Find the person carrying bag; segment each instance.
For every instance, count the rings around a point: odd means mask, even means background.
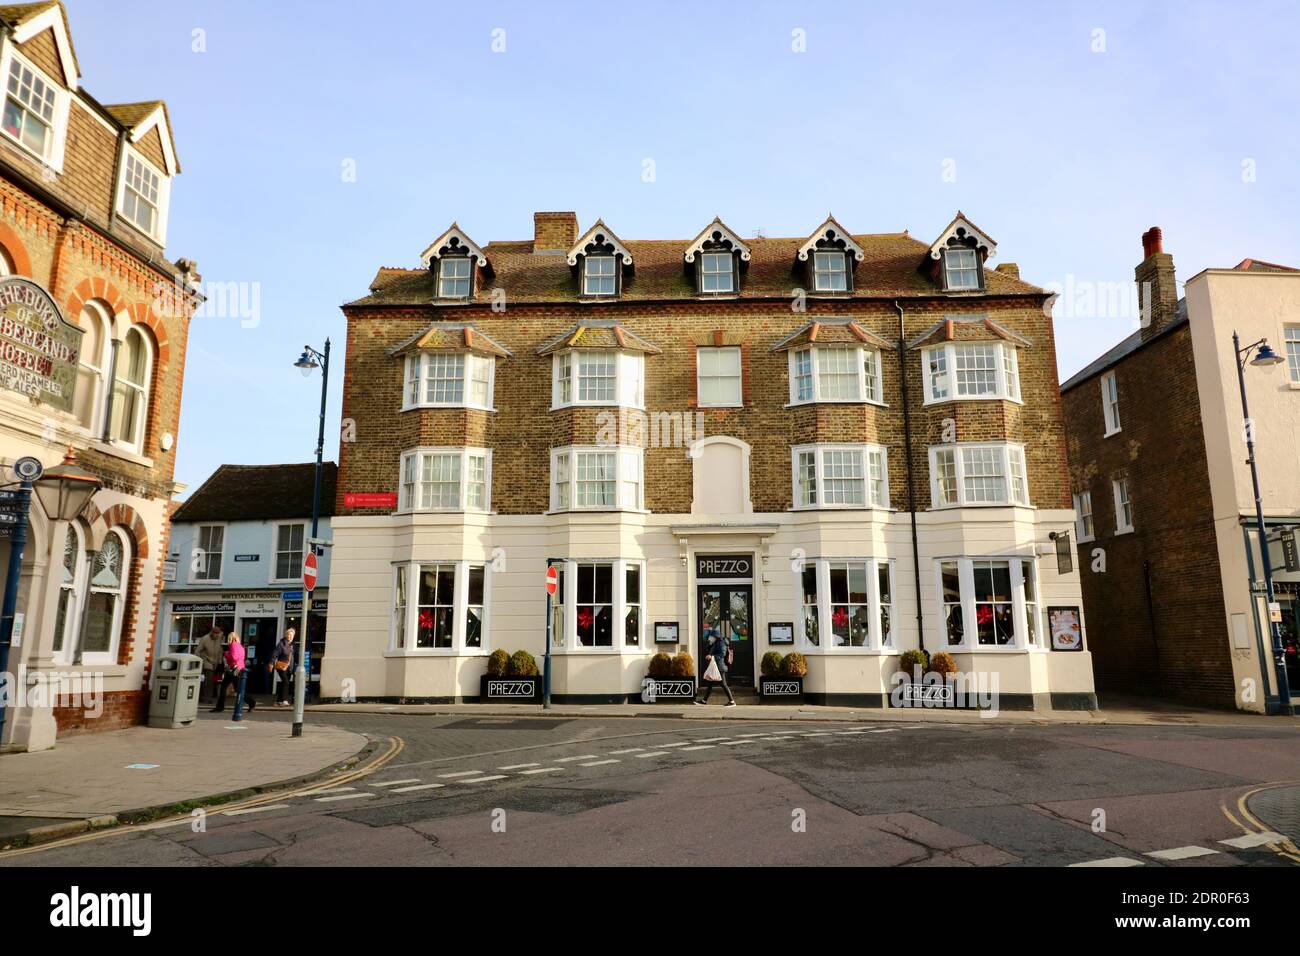
[[[288,696],[295,658],[296,649],[294,641],[297,633],[294,628],[288,628],[278,642],[267,666],[268,671],[279,679],[276,689],[276,706],[289,706]]]
[[[246,659],[246,651],[238,635],[233,632],[223,655],[221,676],[216,705],[211,712],[220,713],[224,711],[227,689],[233,685],[237,687],[239,679],[245,667]],[[245,699],[245,706],[250,713],[256,706],[255,700],[249,694]]]
[[[738,706],[727,682],[728,669],[734,658],[734,652],[728,639],[718,633],[713,636],[706,655],[708,664],[703,675],[703,681],[707,684],[703,699],[695,699],[696,705],[706,705],[714,686],[720,683],[729,698],[726,707]]]

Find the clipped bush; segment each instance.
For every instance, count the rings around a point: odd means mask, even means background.
[[[946,652],[936,652],[930,659],[928,671],[937,673],[943,677],[957,672],[957,666],[955,661],[951,655]]]
[[[535,658],[529,652],[522,650],[517,650],[509,659],[506,670],[507,676],[524,677],[538,676],[539,670]]]
[[[664,652],[657,652],[650,660],[648,664],[647,676],[651,678],[660,679],[671,677],[672,672],[672,659],[670,655]]]
[[[487,675],[490,677],[503,677],[507,672],[507,668],[510,657],[509,653],[503,649],[496,649],[489,656],[487,662]]]
[[[918,668],[923,673],[927,670],[929,663],[928,655],[925,651],[917,649],[909,649],[899,656],[899,666],[902,671],[910,676],[914,676]]]
[[[693,658],[689,653],[682,651],[677,654],[672,658],[671,667],[671,676],[677,678],[686,678],[693,677],[695,673],[695,663]]]
[[[768,651],[762,656],[760,664],[760,668],[762,676],[770,678],[776,677],[780,675],[783,661],[781,653],[776,651]]]
[[[801,652],[791,652],[785,656],[782,662],[782,676],[794,678],[802,678],[808,674],[808,666],[806,658]]]

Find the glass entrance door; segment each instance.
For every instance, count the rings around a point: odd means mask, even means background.
[[[697,661],[698,674],[702,674],[706,666],[705,657],[714,638],[720,634],[728,638],[734,651],[734,659],[729,671],[728,682],[734,686],[754,686],[754,649],[752,619],[752,585],[700,585],[699,590],[699,625]]]

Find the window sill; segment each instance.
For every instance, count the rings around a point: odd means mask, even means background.
[[[1034,505],[1009,502],[982,502],[980,503],[966,503],[932,504],[929,510],[934,511],[944,511],[957,510],[965,508],[979,509],[1002,508],[1020,508],[1032,511],[1039,510]]]
[[[404,412],[419,410],[475,410],[490,413],[495,413],[497,409],[491,406],[483,406],[467,403],[423,403],[411,405],[403,405],[399,411]]]
[[[573,402],[551,406],[548,410],[552,412],[576,408],[613,408],[645,411],[645,404],[624,405],[616,401],[609,402]]]
[[[1114,533],[1116,537],[1134,533],[1135,530],[1134,527],[1128,527],[1124,528],[1116,529],[1115,533]]]
[[[1003,401],[1024,407],[1024,401],[1007,395],[982,395],[980,396],[959,396],[933,399],[928,397],[923,403],[923,407],[959,402],[970,402]]]
[[[699,403],[695,406],[700,410],[715,410],[738,409],[742,409],[746,407],[743,403],[714,404],[707,404]]]
[[[616,508],[572,508],[547,510],[544,514],[548,516],[554,515],[583,514],[626,514],[649,515],[653,513],[648,509]]]
[[[977,654],[981,653],[1004,654],[1026,654],[1044,649],[1028,646],[980,645],[961,645],[957,646],[949,645],[942,649],[951,654]]]
[[[1288,388],[1293,391],[1300,390],[1300,381],[1293,380],[1288,382]]]
[[[826,657],[845,656],[858,656],[893,657],[900,656],[902,651],[891,648],[853,647],[827,647],[807,646],[798,650],[806,656]]]
[[[629,646],[620,648],[608,646],[565,645],[567,646],[553,646],[551,652],[553,656],[573,655],[577,656],[588,655],[601,655],[621,657],[628,656],[641,656],[652,652],[639,646]]]
[[[155,467],[153,459],[121,447],[111,442],[106,442],[101,439],[92,439],[88,447],[91,450],[104,453],[147,468]]]
[[[41,155],[19,139],[6,131],[3,134],[3,141],[20,152],[26,158],[45,168],[51,169],[54,173],[62,175],[63,171],[62,165],[55,166],[48,161],[47,157]],[[51,125],[51,134],[52,138],[59,134]]]
[[[1108,438],[1114,435],[1121,433],[1122,428],[1116,428],[1116,429],[1105,431],[1102,438]]]
[[[788,402],[784,405],[786,409],[816,405],[869,405],[888,409],[889,405],[881,401],[870,399],[853,398],[851,399],[819,399]]]
[[[157,236],[144,230],[127,218],[125,214],[120,208],[115,208],[115,217],[117,221],[148,242],[161,248],[165,245],[165,237]],[[160,218],[163,212],[161,205],[156,209]]]
[[[477,515],[490,516],[496,514],[496,511],[473,509],[457,508],[453,509],[408,509],[395,511],[390,513],[393,517],[410,517],[424,515],[440,516],[445,515]]]
[[[796,514],[826,512],[871,512],[896,513],[897,509],[887,506],[869,505],[810,505],[808,506],[796,506],[791,508],[788,513]]]
[[[404,658],[427,658],[486,657],[490,654],[489,650],[482,648],[466,648],[462,649],[450,648],[423,648],[425,649],[385,650],[382,657],[391,659]]]
[[[1091,535],[1086,537],[1081,536],[1077,537],[1076,542],[1078,544],[1084,544],[1094,542],[1096,539],[1095,535]]]

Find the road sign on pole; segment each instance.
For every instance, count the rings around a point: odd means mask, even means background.
[[[557,572],[554,566],[548,566],[546,573],[546,591],[549,596],[554,597],[557,591],[558,583],[558,579]]]
[[[314,553],[309,551],[304,557],[303,566],[303,582],[304,590],[309,592],[313,591],[317,580],[317,559]]]

